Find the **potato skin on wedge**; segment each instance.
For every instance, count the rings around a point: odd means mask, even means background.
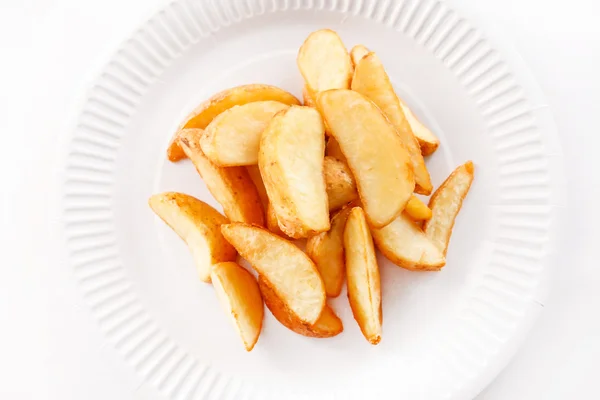
[[[174,192],[167,192],[150,196],[149,204],[153,211],[185,241],[193,256],[200,279],[205,282],[210,282],[211,266],[216,263],[235,260],[237,256],[235,248],[228,243],[220,232],[220,225],[229,223],[228,219],[208,204],[200,200],[186,194]]]
[[[352,209],[352,205],[348,205],[334,215],[331,221],[331,229],[327,232],[323,232],[309,238],[306,245],[306,253],[314,262],[323,280],[325,286],[325,290],[328,297],[336,297],[340,294],[343,284],[345,273],[344,232],[347,217]]]
[[[381,62],[375,53],[369,53],[361,58],[356,65],[352,82],[352,89],[362,94],[377,105],[395,128],[403,144],[408,151],[415,178],[415,192],[420,194],[429,195],[433,189],[429,173],[425,165],[418,142],[413,133],[410,124],[405,116],[399,99]]]
[[[462,206],[463,201],[468,193],[474,178],[474,166],[471,160],[456,168],[444,182],[440,186],[430,198],[429,207],[432,213],[432,217],[426,221],[423,227],[425,234],[445,255],[447,251],[455,220]]]
[[[347,164],[332,157],[326,156],[324,159],[324,174],[326,185],[326,189],[329,205],[329,211],[334,212],[350,202],[358,198],[358,194],[354,178]]]
[[[346,255],[346,265],[348,297],[354,317],[367,341],[374,345],[380,343],[382,332],[382,304],[380,274],[370,231],[363,210],[359,207],[353,207],[347,219],[344,234],[344,247]]]
[[[440,140],[417,118],[409,107],[405,103],[401,102],[401,106],[410,125],[414,135],[418,142],[423,156],[427,156],[430,155],[436,151],[440,144]]]
[[[319,318],[313,325],[304,323],[297,318],[287,307],[285,303],[281,300],[270,286],[267,280],[260,275],[258,281],[260,290],[266,305],[278,321],[287,328],[303,336],[319,338],[326,338],[335,336],[343,331],[343,325],[340,319],[327,304]]]
[[[438,147],[440,143],[439,139],[426,127],[422,124],[407,105],[399,98],[401,108],[419,145],[422,155],[427,156],[433,153]],[[370,50],[363,45],[360,44],[353,47],[350,53],[353,64],[355,68],[362,58],[371,52]]]
[[[212,121],[215,117],[224,111],[237,105],[241,105],[257,101],[265,101],[269,100],[276,101],[286,104],[300,104],[299,100],[287,91],[274,86],[262,84],[249,84],[230,88],[216,94],[209,99],[198,106],[185,120],[179,127],[173,137],[167,151],[167,157],[170,161],[175,162],[185,158],[186,156],[177,139],[177,132],[183,129],[193,128],[198,129],[205,129]]]
[[[368,48],[363,45],[359,44],[360,45],[356,45],[351,49],[350,54],[351,58],[354,68],[356,68],[356,66],[362,58],[371,52]]]
[[[371,230],[373,237],[375,243],[383,255],[395,264],[406,269],[418,271],[439,271],[445,264],[445,258],[443,252],[437,248],[433,241],[429,239],[421,229],[406,213],[403,213],[383,228],[372,228]]]
[[[409,155],[396,131],[375,104],[359,93],[349,90],[330,90],[318,94],[317,105],[346,158],[357,184],[358,192],[370,225],[377,227],[385,226],[401,213],[413,192],[415,185],[414,175]]]
[[[234,223],[221,226],[221,231],[226,240],[236,248],[241,256],[249,262],[259,275],[263,276],[275,293],[300,322],[313,325],[318,319],[326,304],[326,297],[323,282],[314,264],[306,254],[292,243],[260,227],[241,223]]]
[[[234,262],[222,262],[213,266],[211,276],[215,292],[224,310],[230,317],[247,351],[251,351],[254,347],[259,337],[262,327],[264,312],[264,308],[262,296],[257,282],[253,275],[244,268]]]
[[[191,160],[211,193],[223,208],[226,216],[233,222],[243,222],[252,223],[264,226],[264,212],[257,189],[247,171],[245,167],[221,167],[214,164],[205,156],[200,147],[199,141],[203,131],[199,129],[185,129],[179,132],[178,139],[187,155]]]
[[[292,106],[275,115],[264,131],[261,139],[258,164],[271,204],[275,211],[280,228],[287,235],[293,238],[302,238],[330,229],[328,201],[323,173],[324,155],[324,126],[320,115],[315,109],[307,107]]]

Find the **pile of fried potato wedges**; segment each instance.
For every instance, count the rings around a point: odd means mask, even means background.
[[[298,50],[297,65],[305,83],[302,102],[285,90],[265,84],[248,84],[220,92],[203,103],[180,125],[167,150],[167,158],[173,163],[189,157],[210,192],[222,207],[224,215],[206,203],[184,193],[170,192],[153,195],[149,200],[151,209],[187,243],[201,280],[212,284],[217,297],[232,321],[247,351],[253,350],[261,332],[265,304],[279,322],[300,335],[319,338],[333,337],[344,331],[342,322],[326,299],[339,296],[345,280],[351,310],[364,337],[372,344],[379,344],[382,334],[382,304],[381,281],[376,249],[397,266],[416,271],[439,271],[446,263],[446,254],[455,219],[474,178],[474,164],[470,161],[457,167],[434,192],[424,158],[435,152],[439,145],[437,137],[420,122],[396,93],[378,56],[363,45],[357,45],[349,52],[336,32],[324,29],[310,34]],[[431,196],[427,205],[414,194]],[[247,269],[240,265],[240,256],[252,267]]]

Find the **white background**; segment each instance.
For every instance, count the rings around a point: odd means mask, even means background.
[[[52,209],[54,205],[55,167],[58,139],[66,130],[82,88],[110,53],[143,21],[153,14],[165,0],[0,0],[0,251],[0,397],[15,399],[162,399],[138,379],[104,340],[81,299],[68,267],[50,262],[57,250],[50,245],[53,232]],[[496,24],[521,54],[542,87],[559,128],[566,165],[571,233],[561,256],[560,268],[553,272],[553,289],[540,318],[520,351],[505,371],[477,398],[488,400],[585,399],[600,398],[600,387],[597,383],[598,361],[600,357],[600,266],[598,261],[600,214],[597,207],[600,194],[600,138],[600,7],[595,0],[573,0],[566,2],[538,0],[452,0],[453,5],[467,13],[484,32],[487,24]]]

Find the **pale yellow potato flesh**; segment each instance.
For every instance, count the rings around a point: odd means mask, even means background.
[[[410,156],[396,131],[375,104],[359,93],[349,90],[331,90],[318,94],[317,105],[346,158],[357,184],[358,192],[368,218],[370,225],[377,227],[385,226],[401,213],[413,192],[415,184]]]
[[[430,198],[429,207],[432,212],[432,217],[424,223],[423,228],[424,233],[434,244],[441,251],[446,254],[456,217],[461,209],[463,201],[468,193],[474,178],[474,165],[471,160],[455,169]]]
[[[375,53],[371,52],[360,59],[355,69],[351,87],[375,103],[389,120],[396,130],[402,142],[408,151],[415,178],[415,192],[429,196],[433,188],[428,170],[427,170],[419,144],[412,131],[410,124],[405,116],[399,99],[380,60]]]
[[[412,131],[420,146],[422,155],[427,156],[436,151],[439,146],[440,142],[438,138],[420,121],[418,119],[407,105],[401,101],[401,106],[408,121],[411,127]]]
[[[358,194],[354,178],[347,164],[332,157],[326,156],[324,159],[324,174],[326,185],[326,189],[330,212],[336,211],[348,203],[358,198]]]
[[[239,106],[235,106],[218,115],[206,128],[200,140],[200,145],[204,153],[214,164],[225,167],[232,166],[245,166],[257,164],[260,140],[264,129],[276,113],[289,107],[289,105],[274,101],[258,101]]]
[[[309,238],[306,244],[306,253],[314,262],[323,280],[327,297],[335,297],[339,296],[343,285],[345,269],[344,244],[343,242],[346,220],[353,207],[349,206],[339,211],[332,217],[331,224],[331,229],[327,232],[323,232]]]
[[[223,262],[213,266],[211,274],[212,283],[217,297],[225,312],[230,318],[247,351],[251,351],[254,347],[259,337],[262,327],[264,312],[264,308],[262,296],[257,282],[253,275],[235,262]]]
[[[343,331],[343,325],[341,320],[329,306],[325,305],[322,313],[317,322],[311,325],[302,322],[286,307],[285,303],[281,300],[263,277],[259,276],[258,280],[260,289],[266,305],[278,321],[283,325],[294,332],[307,337],[324,338],[332,337],[337,335]]]
[[[302,323],[313,324],[318,320],[326,304],[326,296],[323,282],[316,267],[310,258],[296,246],[290,242],[260,227],[239,223],[234,223],[220,226],[222,234],[238,251],[241,256],[250,263],[259,275],[263,276],[269,286],[281,300],[287,309]]]
[[[174,192],[167,192],[150,196],[149,204],[153,211],[185,241],[193,257],[198,274],[201,280],[205,282],[210,282],[211,266],[222,261],[234,261],[237,256],[236,250],[225,239],[221,233],[220,226],[229,223],[228,219],[222,215],[216,210],[204,202],[186,194]]]
[[[372,236],[377,247],[383,255],[395,264],[406,269],[420,271],[436,271],[441,269],[445,264],[445,257],[442,251],[437,248],[433,241],[429,239],[421,229],[406,213],[403,213],[383,228],[371,228]]]
[[[287,235],[293,238],[303,238],[329,229],[330,225],[327,194],[323,171],[325,142],[323,120],[315,108],[292,106],[275,115],[264,131],[261,139],[259,155],[259,167],[270,202],[275,211],[280,228]]]
[[[374,346],[380,342],[382,331],[382,304],[380,274],[372,238],[363,210],[359,207],[353,207],[348,216],[344,232],[344,246],[346,258],[346,267],[348,296],[353,314],[364,336]]]
[[[309,93],[317,93],[331,89],[348,89],[350,85],[353,69],[350,57],[346,48],[340,37],[334,31],[327,29],[321,29],[310,34],[300,48],[297,58],[297,65],[308,87]]]
[[[223,208],[225,214],[231,222],[243,222],[256,224],[264,226],[264,212],[258,192],[245,167],[220,167],[211,162],[202,152],[199,142],[200,138],[203,133],[202,129],[184,129],[178,133],[178,139],[187,156],[189,157],[211,193]]]
[[[350,54],[353,65],[356,69],[356,66],[361,59],[365,56],[371,52],[368,48],[363,45],[359,44],[360,45],[356,45],[351,49]]]
[[[415,221],[418,221],[430,219],[432,215],[431,209],[420,200],[420,199],[413,195],[410,199],[406,206],[405,211],[408,216]]]
[[[209,99],[198,106],[185,120],[178,128],[171,141],[167,150],[167,157],[170,161],[175,162],[185,158],[186,156],[177,139],[177,134],[180,130],[189,128],[204,129],[211,123],[213,119],[221,113],[237,105],[241,105],[257,101],[276,101],[290,105],[296,105],[300,104],[299,100],[287,91],[274,86],[262,84],[249,84],[227,89],[214,95]]]

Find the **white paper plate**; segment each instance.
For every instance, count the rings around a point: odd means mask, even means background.
[[[336,399],[397,398],[414,399],[473,398],[509,360],[537,314],[551,260],[563,184],[560,158],[553,123],[532,79],[516,55],[499,40],[493,41],[446,4],[434,1],[409,1],[177,0],[150,20],[114,55],[90,89],[70,141],[64,167],[63,210],[66,243],[81,290],[109,340],[138,373],[172,399],[280,399],[285,398]],[[165,159],[165,149],[174,130],[188,112],[213,93],[243,83],[270,83],[300,94],[302,83],[295,61],[298,48],[310,31],[326,27],[338,31],[348,47],[362,43],[378,52],[401,96],[441,139],[441,148],[427,161],[435,186],[457,165],[471,158],[476,164],[476,179],[455,227],[446,266],[441,273],[415,273],[398,268],[381,258],[384,306],[384,330],[381,344],[373,347],[365,341],[351,315],[344,292],[333,304],[345,323],[345,332],[334,339],[320,340],[300,337],[278,324],[268,311],[260,340],[252,353],[246,353],[216,300],[211,286],[199,281],[186,246],[150,211],[146,201],[151,194],[168,190],[185,191],[217,206],[188,160],[173,165]]]

